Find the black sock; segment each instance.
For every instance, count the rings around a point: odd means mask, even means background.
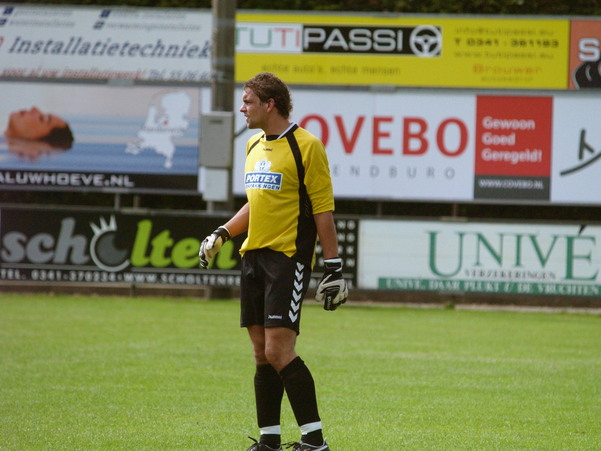
[[[323,434],[321,429],[314,431],[304,435],[303,434],[301,439],[303,443],[306,443],[311,445],[318,446],[322,445],[324,442]]]
[[[261,428],[280,425],[281,403],[284,391],[284,387],[280,376],[274,368],[269,364],[257,365],[254,380],[255,392],[258,426]],[[260,438],[260,442],[276,448],[280,445],[281,439],[280,434],[262,434]]]
[[[281,443],[281,436],[278,434],[262,434],[260,437],[259,443],[264,444],[270,447],[275,449],[279,448],[279,447]]]
[[[280,373],[286,392],[298,425],[301,426],[313,423],[320,422],[318,411],[314,381],[310,372],[304,362],[300,357],[295,357]],[[303,442],[313,445],[321,445],[323,441],[322,431],[319,429],[303,435]]]

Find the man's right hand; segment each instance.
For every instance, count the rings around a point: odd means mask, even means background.
[[[205,238],[201,244],[199,253],[200,267],[206,270],[212,258],[218,253],[222,246],[224,244],[231,239],[231,235],[227,228],[220,226],[210,235]]]

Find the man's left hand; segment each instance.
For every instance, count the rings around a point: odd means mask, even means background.
[[[324,303],[324,309],[330,311],[334,310],[347,301],[348,297],[348,289],[346,281],[342,277],[342,258],[333,258],[324,260],[325,272],[317,288],[315,296],[316,301]]]

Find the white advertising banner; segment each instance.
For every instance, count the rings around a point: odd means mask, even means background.
[[[290,118],[325,142],[336,196],[340,198],[387,200],[470,202],[475,200],[556,204],[601,204],[601,178],[597,169],[601,163],[601,129],[596,122],[601,115],[601,98],[598,93],[575,92],[539,95],[510,95],[444,91],[403,91],[382,92],[347,90],[323,90],[297,87],[292,89],[294,109]],[[236,127],[238,133],[235,156],[234,193],[243,195],[243,170],[245,142],[257,131],[246,130],[243,116],[238,113]],[[236,110],[240,106],[241,90],[236,95]]]
[[[457,222],[428,222],[365,220],[360,223],[359,236],[358,287],[368,289],[430,291],[466,293],[520,294],[570,296],[599,296],[601,292],[601,226],[590,226],[542,224],[513,224]]]
[[[601,179],[600,175],[601,161],[601,130],[599,123],[601,116],[601,99],[597,96],[557,96],[554,101],[553,154],[553,169],[551,189],[551,200],[555,203],[565,203],[601,204]]]
[[[121,79],[163,81],[209,81],[211,72],[210,59],[212,15],[210,10],[188,10],[149,8],[145,9],[98,7],[82,8],[47,6],[18,6],[0,5],[0,78],[32,78],[92,80],[101,79]]]
[[[433,200],[456,200],[469,201],[473,199],[475,94],[407,93],[383,93],[343,91],[297,90],[293,94],[294,107],[291,119],[320,138],[326,146],[336,196],[344,198],[361,198]],[[241,175],[245,156],[243,151],[246,140],[257,131],[247,130],[240,135],[236,147],[236,168],[234,192],[243,193],[243,179]],[[244,118],[239,114],[237,125],[239,131],[244,131]]]
[[[95,191],[166,192],[196,194],[198,184],[200,93],[200,88],[176,86],[113,86],[109,84],[6,82],[0,85],[0,189],[64,190]]]

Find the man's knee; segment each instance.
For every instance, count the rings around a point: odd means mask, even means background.
[[[291,361],[296,357],[295,346],[296,338],[296,334],[292,329],[278,328],[274,328],[272,329],[266,329],[265,352],[265,357],[274,368],[279,372]]]
[[[247,328],[253,349],[253,353],[256,365],[268,364],[269,362],[265,354],[265,329],[261,326],[250,326]]]

